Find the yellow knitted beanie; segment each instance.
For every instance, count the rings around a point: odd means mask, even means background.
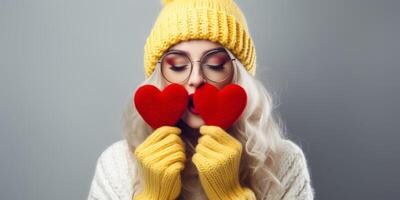
[[[249,32],[246,20],[240,9],[233,0],[162,0],[163,7],[146,41],[144,49],[144,69],[146,77],[149,77],[153,72],[158,61],[166,50],[172,46],[182,41],[194,39],[206,39],[220,44],[231,51],[240,61],[251,75],[255,75],[256,65],[256,53],[254,44]]]

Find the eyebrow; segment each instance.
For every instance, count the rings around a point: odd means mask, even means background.
[[[227,50],[223,47],[218,47],[216,48],[210,49],[204,52],[203,53],[201,56],[202,57],[208,53],[214,51],[218,50],[222,50],[226,51]],[[172,52],[178,52],[183,53],[187,55],[190,55],[190,53],[186,51],[182,50],[172,49],[167,50],[165,53]]]

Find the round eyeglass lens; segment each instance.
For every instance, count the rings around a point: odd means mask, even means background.
[[[177,83],[182,82],[186,80],[190,74],[191,70],[191,63],[187,56],[181,54],[175,53],[169,53],[164,56],[161,62],[161,67],[162,73],[165,79],[166,79],[170,82]]]
[[[227,52],[223,51],[219,51],[219,52],[212,53],[206,57],[204,61],[202,66],[204,75],[210,80],[214,82],[221,82],[223,81],[232,75],[233,71],[232,61],[231,60]]]

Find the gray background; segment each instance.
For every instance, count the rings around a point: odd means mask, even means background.
[[[86,199],[97,158],[106,147],[122,138],[121,117],[122,111],[133,90],[144,79],[143,66],[143,45],[161,6],[159,0],[125,0],[115,1],[93,0],[38,0],[34,1],[10,0],[1,0],[0,7],[0,138],[1,169],[0,174],[0,199]],[[258,54],[258,65],[257,77],[263,81],[279,105],[278,109],[286,123],[292,139],[302,146],[308,160],[317,199],[329,200],[340,199],[399,199],[400,169],[399,121],[400,29],[400,0],[245,0],[237,2],[246,15]]]

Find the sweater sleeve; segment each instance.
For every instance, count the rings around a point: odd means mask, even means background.
[[[284,189],[278,194],[272,198],[268,199],[293,200],[314,200],[314,191],[311,185],[310,172],[309,174],[306,158],[301,148],[291,141],[287,140],[281,148],[281,155],[278,161],[279,169],[277,175],[279,178]]]
[[[91,184],[87,200],[125,200],[131,199],[133,190],[132,185],[131,178],[133,171],[131,165],[127,165],[130,163],[128,159],[127,154],[129,154],[126,142],[124,139],[113,144],[103,151],[97,160],[96,166],[93,178]]]

